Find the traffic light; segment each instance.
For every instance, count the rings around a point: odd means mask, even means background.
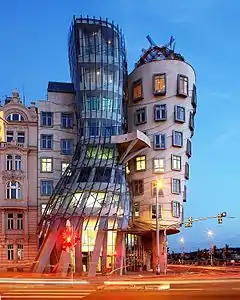
[[[218,224],[222,224],[223,222],[223,217],[226,217],[227,215],[227,213],[225,212],[221,212],[223,213],[219,213],[217,216],[218,222]]]
[[[191,217],[189,217],[188,220],[189,227],[192,227],[193,218]]]

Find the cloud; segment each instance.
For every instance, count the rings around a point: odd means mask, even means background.
[[[213,141],[211,145],[212,148],[221,147],[232,141],[236,140],[236,137],[240,137],[239,126],[240,128],[240,123],[238,122],[237,122],[234,124],[233,122],[231,126],[227,126],[229,127],[219,135]]]

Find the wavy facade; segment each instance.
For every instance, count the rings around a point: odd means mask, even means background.
[[[123,36],[119,28],[105,20],[98,20],[86,18],[74,19],[69,36],[69,60],[71,77],[76,93],[76,111],[78,130],[78,140],[72,162],[58,183],[50,199],[39,225],[39,230],[44,234],[51,223],[60,218],[64,220],[77,216],[78,221],[84,220],[84,226],[87,227],[90,220],[96,230],[101,217],[102,219],[101,227],[108,228],[112,230],[127,228],[130,208],[129,194],[127,188],[124,165],[118,163],[118,154],[116,145],[111,143],[111,136],[122,135],[125,121],[123,113],[125,109],[125,94],[127,75],[125,46]]]

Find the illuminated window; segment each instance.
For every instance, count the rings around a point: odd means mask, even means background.
[[[178,77],[177,90],[177,94],[181,96],[187,97],[188,95],[188,77],[179,74]]]
[[[176,155],[172,155],[172,160],[171,158],[172,164],[172,170],[181,171],[181,156]]]
[[[43,215],[44,212],[46,208],[47,204],[41,204],[41,214]]]
[[[126,174],[130,174],[129,162],[128,164],[127,162],[125,166],[126,172]]]
[[[86,207],[90,207],[99,208],[102,206],[103,202],[107,201],[106,200],[106,194],[104,193],[90,193],[88,198],[87,200]]]
[[[180,194],[181,192],[181,180],[179,179],[173,178],[172,181],[172,193],[175,194]]]
[[[190,171],[189,170],[189,165],[186,161],[185,166],[185,179],[187,179],[188,180],[190,176],[189,175]]]
[[[175,108],[175,121],[178,122],[184,123],[185,121],[185,107],[180,106],[176,105]]]
[[[186,154],[188,157],[189,159],[191,157],[192,153],[192,144],[190,139],[187,139]]]
[[[154,89],[153,91],[155,95],[165,95],[166,93],[166,74],[157,74],[153,76],[153,89]]]
[[[154,149],[166,149],[166,134],[157,134],[155,135],[154,136]]]
[[[86,156],[87,158],[91,158],[95,159],[97,155],[98,149],[98,147],[88,147],[87,150]]]
[[[139,216],[140,218],[140,202],[135,202],[134,205],[134,217],[138,218]]]
[[[53,170],[53,158],[41,158],[41,172],[52,172]]]
[[[143,124],[147,122],[147,116],[146,107],[142,107],[144,108],[137,109],[135,113],[135,125],[138,125]]]
[[[7,188],[6,193],[7,200],[8,199],[21,199],[21,187],[19,182],[15,181],[10,181],[9,183],[8,181],[6,188]]]
[[[17,215],[17,229],[19,230],[23,230],[23,215],[24,214],[20,213],[18,214]]]
[[[137,81],[132,84],[133,92],[133,100],[136,101],[134,100],[139,100],[143,98],[142,84],[142,80],[139,80]]]
[[[109,148],[102,148],[99,152],[99,159],[105,160],[106,159],[112,159],[113,157],[113,149]]]
[[[142,195],[144,192],[144,181],[142,180],[133,180],[131,186],[132,184],[132,188],[133,196],[135,196]]]
[[[146,170],[146,156],[138,156],[140,157],[136,157],[135,161],[136,171],[141,171]]]
[[[22,115],[17,113],[10,113],[12,114],[8,115],[6,119],[8,120],[6,121],[24,121],[24,119]]]
[[[13,260],[14,258],[14,245],[12,244],[8,244],[7,247],[7,254],[8,260]]]
[[[114,102],[114,100],[110,98],[102,98],[102,110],[105,111],[112,111]]]
[[[178,131],[173,131],[172,134],[172,145],[176,147],[182,147],[183,145],[183,133]]]
[[[180,207],[181,209],[180,203],[176,201],[172,201],[172,216],[175,217],[180,217]]]
[[[61,164],[61,172],[63,175],[69,165],[69,163],[63,162]]]
[[[8,213],[7,216],[7,229],[9,230],[13,230],[14,228],[13,213]]]
[[[151,217],[152,219],[156,219],[157,214],[156,213],[156,204],[152,204],[151,207]],[[158,208],[158,218],[162,218],[161,206],[159,203]]]
[[[162,158],[153,158],[153,172],[156,173],[164,173],[165,169],[165,160]]]
[[[23,245],[22,244],[18,244],[17,247],[17,259],[19,260],[23,260]]]
[[[167,120],[167,111],[166,104],[161,104],[159,105],[155,105],[154,110],[154,120],[157,121],[162,121]]]

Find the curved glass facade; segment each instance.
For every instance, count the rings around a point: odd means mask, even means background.
[[[42,218],[40,226],[47,224],[46,220],[53,220],[59,217],[66,219],[72,216],[79,216],[79,220],[84,219],[86,226],[90,220],[97,226],[101,217],[106,217],[106,222],[111,230],[127,228],[130,206],[130,201],[125,176],[125,166],[118,163],[118,154],[116,145],[111,143],[111,136],[123,134],[123,130],[125,122],[125,95],[127,78],[126,55],[124,41],[121,31],[113,24],[107,21],[85,18],[78,18],[73,21],[69,36],[69,60],[71,77],[76,93],[76,111],[78,130],[78,141],[71,165],[66,170],[56,187],[53,193]]]

